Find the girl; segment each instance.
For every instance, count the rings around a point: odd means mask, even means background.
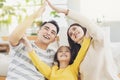
[[[78,69],[81,62],[83,58],[84,57],[87,50],[89,46],[90,42],[90,38],[88,37],[84,37],[84,39],[81,45],[81,48],[79,52],[78,53],[78,54],[73,63],[72,62],[72,56],[71,56],[72,54],[69,47],[67,46],[61,46],[57,51],[55,55],[54,61],[55,60],[58,64],[59,65],[55,65],[51,67],[50,67],[42,61],[40,60],[38,56],[32,48],[31,46],[26,39],[27,38],[22,38],[24,39],[24,43],[27,47],[29,52],[30,59],[31,59],[33,63],[42,74],[49,80],[78,80]]]

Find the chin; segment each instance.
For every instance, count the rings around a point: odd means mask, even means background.
[[[76,42],[79,44],[82,42],[83,38],[81,38]]]

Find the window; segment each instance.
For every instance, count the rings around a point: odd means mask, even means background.
[[[7,13],[4,14],[7,15],[8,15],[7,18],[8,18],[9,14],[11,16],[10,21],[11,19],[10,24],[6,25],[4,25],[0,23],[0,33],[1,37],[3,35],[9,35],[13,30],[19,23],[20,22],[24,20],[25,18],[26,17],[31,14],[35,11],[40,7],[40,4],[41,0],[7,0],[5,1],[3,0],[3,2],[0,2],[1,3],[4,5],[2,7],[8,7],[7,11],[9,11],[10,7],[13,14]],[[40,17],[35,20],[40,20],[45,21],[52,20],[52,19],[57,21],[59,26],[61,27],[65,27],[67,26],[67,22],[65,17],[64,14],[58,14],[60,17],[61,18],[57,17],[52,17],[54,16],[50,15],[50,12],[53,10],[48,6],[47,7],[45,13]],[[66,8],[67,6],[67,0],[51,0],[51,3],[59,7],[61,7]],[[1,8],[0,9],[0,14],[4,12],[4,11],[6,11]],[[0,22],[1,21],[5,20],[3,19],[7,17],[5,16],[4,17],[4,18],[0,18]],[[27,30],[29,31],[31,30]],[[27,32],[29,33],[31,32]],[[5,27],[6,26],[8,27]]]

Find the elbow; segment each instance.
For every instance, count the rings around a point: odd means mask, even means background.
[[[11,36],[9,36],[8,40],[11,46],[17,46],[18,45],[18,41],[16,40]]]

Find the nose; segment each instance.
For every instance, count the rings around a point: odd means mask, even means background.
[[[62,54],[66,54],[67,51],[62,51]]]
[[[73,31],[72,34],[75,35],[75,31]]]
[[[75,32],[76,31],[71,32],[74,34]]]
[[[51,33],[50,29],[49,31],[48,29],[47,34],[49,34],[50,36]]]

